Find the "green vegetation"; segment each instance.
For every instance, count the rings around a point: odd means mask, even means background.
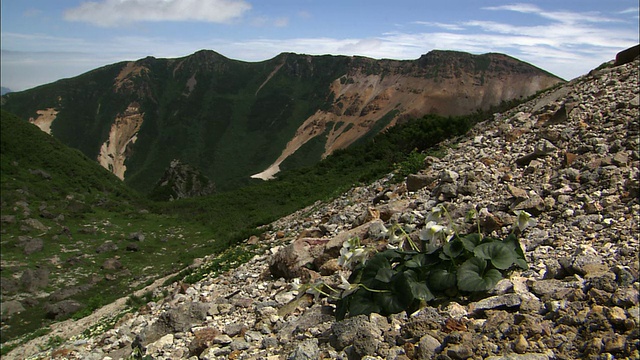
[[[449,117],[428,116],[401,124],[379,134],[367,142],[342,150],[311,166],[280,172],[274,181],[253,181],[243,188],[206,197],[166,202],[151,202],[79,152],[70,149],[32,125],[2,110],[1,172],[0,176],[2,228],[1,246],[3,298],[27,290],[21,274],[27,271],[48,270],[48,282],[36,290],[52,295],[25,303],[26,310],[3,320],[3,350],[25,335],[64,318],[51,319],[44,309],[44,304],[71,298],[85,305],[78,313],[64,316],[79,318],[104,305],[144,287],[159,277],[177,273],[170,281],[194,282],[205,276],[230,269],[251,258],[260,249],[235,245],[252,235],[259,235],[267,230],[263,225],[320,200],[328,200],[359,184],[371,182],[399,168],[397,179],[418,169],[425,153],[436,155],[443,150],[436,147],[440,141],[464,134],[472,125],[488,116],[480,113],[465,117]],[[196,270],[186,269],[194,259],[212,254],[220,254],[209,265]],[[42,239],[43,248],[26,254],[24,245],[32,239]],[[33,219],[42,224],[41,228],[34,228]],[[132,298],[131,304],[146,300]]]
[[[395,248],[380,252],[368,259],[370,252],[358,245],[357,239],[345,242],[339,262],[354,268],[337,306],[336,315],[340,320],[347,315],[353,316],[375,312],[385,315],[406,311],[410,313],[417,310],[426,303],[462,293],[466,294],[484,292],[493,288],[513,267],[528,268],[522,248],[513,232],[504,239],[484,237],[479,228],[477,233],[461,235],[454,231],[450,219],[448,225],[439,225],[441,218],[447,213],[445,207],[435,207],[430,215],[424,228],[420,233],[421,244],[415,244],[405,230],[399,226],[388,230],[387,234],[390,244],[396,244]],[[530,215],[520,211],[518,224],[521,231],[529,225]],[[470,218],[476,215],[472,212]],[[396,235],[399,229],[400,235]]]

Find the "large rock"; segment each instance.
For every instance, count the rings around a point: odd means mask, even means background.
[[[382,330],[365,315],[359,315],[352,318],[350,318],[334,323],[331,328],[332,334],[330,342],[335,349],[340,350],[344,349],[351,345],[351,351],[355,353],[356,357],[360,358],[367,355],[375,355],[378,348],[382,340]]]
[[[294,241],[294,242],[280,250],[272,257],[269,268],[272,276],[276,278],[280,278],[291,279],[305,276],[306,269],[313,264],[315,259],[319,257],[324,251],[324,246],[329,241],[325,239],[309,238],[302,238]]]
[[[618,66],[626,64],[631,62],[640,55],[640,44],[639,44],[624,50],[616,54],[615,63],[614,61],[614,66]]]
[[[26,309],[24,307],[19,301],[15,300],[10,300],[12,301],[7,301],[0,304],[0,313],[3,321],[7,319],[13,315],[16,314],[20,313]]]
[[[64,300],[51,304],[45,304],[44,308],[47,318],[58,320],[65,318],[78,311],[85,307],[84,305],[74,300]]]
[[[42,251],[44,246],[44,242],[42,239],[38,238],[34,238],[26,241],[23,245],[23,250],[25,255],[30,255],[34,253]]]
[[[99,253],[114,251],[118,250],[118,246],[110,240],[105,242],[96,248],[96,253],[101,254]]]
[[[49,283],[50,269],[43,267],[41,267],[34,270],[26,269],[21,276],[20,281],[23,287],[29,292],[33,292],[46,287]]]

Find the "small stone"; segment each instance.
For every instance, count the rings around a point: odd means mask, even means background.
[[[474,313],[479,311],[491,309],[504,308],[502,307],[510,308],[519,306],[521,303],[521,298],[518,294],[514,294],[510,293],[512,294],[507,294],[494,296],[483,299],[477,302],[471,303],[469,306],[470,311]]]
[[[602,264],[603,260],[598,251],[589,245],[581,245],[574,253],[571,260],[571,268],[579,274],[583,275],[587,273],[586,266],[592,264]]]
[[[577,159],[578,155],[570,152],[565,152],[564,161],[565,166],[569,166]]]
[[[615,154],[612,159],[613,164],[619,166],[626,166],[628,162],[628,154],[624,152],[619,152]]]
[[[312,339],[307,339],[298,344],[295,349],[288,357],[289,360],[314,360],[318,358],[318,354],[320,350],[318,344],[318,339],[314,338],[310,338]]]
[[[612,298],[612,301],[615,305],[627,308],[633,306],[637,306],[639,302],[639,295],[638,290],[631,287],[626,288],[621,288],[617,289]]]
[[[617,353],[624,351],[626,344],[626,339],[623,335],[617,334],[612,334],[614,335],[604,338],[604,352]]]
[[[148,345],[147,346],[147,354],[154,354],[159,352],[166,347],[167,347],[171,346],[174,342],[174,335],[172,334],[167,334],[156,341]]]
[[[242,339],[240,340],[233,340],[229,345],[232,351],[237,351],[246,350],[250,348],[252,344]]]
[[[407,191],[414,192],[419,190],[427,186],[432,183],[435,179],[431,176],[422,174],[411,174],[407,176],[406,183]]]
[[[452,170],[443,170],[440,175],[440,181],[443,183],[455,183],[459,177],[458,173]]]
[[[441,346],[441,343],[435,338],[431,335],[427,334],[420,338],[417,349],[415,359],[432,359]]]
[[[218,334],[220,335],[216,335],[213,339],[213,343],[216,344],[220,344],[224,345],[229,344],[233,341],[231,337],[225,334]]]
[[[523,200],[528,198],[529,196],[526,190],[516,187],[508,183],[507,188],[507,189],[512,196],[517,199]]]
[[[627,320],[627,316],[626,315],[625,310],[617,306],[612,307],[608,308],[610,307],[605,308],[605,313],[611,324],[615,326],[619,326],[624,325],[625,321]]]
[[[460,360],[468,359],[473,356],[473,352],[471,348],[464,344],[457,344],[448,346],[446,350],[446,354],[453,359]]]
[[[599,337],[595,337],[587,341],[585,348],[585,354],[589,355],[597,355],[601,353],[602,351],[603,346],[603,342],[601,338]]]
[[[524,336],[525,335],[520,334],[516,340],[513,345],[514,351],[517,353],[522,354],[526,352],[529,346],[529,344]]]
[[[468,315],[468,311],[467,311],[466,307],[461,305],[456,302],[452,302],[447,305],[447,306],[444,311],[452,318],[454,319],[458,319],[458,320]]]

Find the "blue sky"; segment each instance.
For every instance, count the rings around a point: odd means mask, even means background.
[[[1,0],[1,67],[0,84],[17,91],[77,75],[107,64],[146,57],[183,57],[201,49],[214,50],[230,58],[248,61],[263,61],[283,52],[314,54],[359,55],[377,58],[414,59],[434,49],[467,51],[472,53],[501,52],[531,63],[566,79],[572,79],[614,58],[616,53],[639,42],[639,17],[638,0],[570,0],[515,2],[468,0],[431,1],[419,0],[375,0],[361,1],[339,0],[122,0]]]

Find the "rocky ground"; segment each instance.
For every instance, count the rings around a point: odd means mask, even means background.
[[[6,358],[42,358],[115,359],[146,355],[155,359],[493,359],[640,359],[638,244],[640,138],[638,61],[591,72],[475,127],[468,136],[448,144],[448,154],[442,159],[427,157],[424,170],[396,184],[390,176],[366,187],[354,188],[331,203],[320,203],[275,222],[263,236],[246,240],[261,247],[258,255],[235,269],[216,276],[208,276],[193,285],[178,283],[154,289],[160,300],[146,304],[138,312],[125,315],[109,330],[96,335],[68,333],[62,325],[48,336],[60,338],[57,349],[41,354],[32,343],[13,350]],[[442,204],[460,225],[470,209],[477,209],[482,230],[499,237],[509,233],[515,220],[514,210],[527,210],[538,222],[520,236],[530,270],[516,270],[484,297],[458,297],[438,301],[412,314],[358,316],[335,320],[335,300],[298,291],[297,283],[323,283],[338,287],[341,275],[348,278],[349,270],[341,267],[336,259],[343,242],[355,235],[371,246],[384,247],[386,238],[380,234],[394,224],[413,225],[415,239],[432,208]]]

